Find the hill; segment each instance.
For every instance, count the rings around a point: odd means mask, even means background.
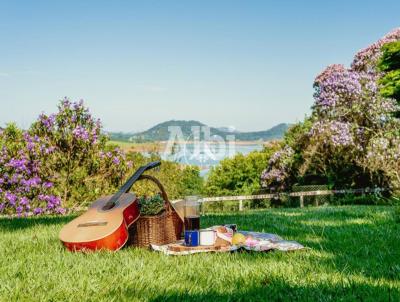
[[[170,133],[167,127],[175,126],[179,126],[185,140],[191,139],[193,135],[191,127],[196,126],[202,127],[206,125],[198,121],[191,120],[187,121],[181,120],[171,120],[156,125],[145,131],[132,134],[133,133],[113,132],[109,133],[111,140],[144,142],[155,141],[165,141],[169,139]],[[219,135],[225,139],[227,135],[234,135],[236,140],[243,141],[250,141],[261,140],[265,141],[277,139],[281,139],[290,125],[285,123],[281,123],[269,129],[263,131],[245,132],[241,132],[228,127],[222,127],[218,128],[214,127],[210,127],[210,136]]]

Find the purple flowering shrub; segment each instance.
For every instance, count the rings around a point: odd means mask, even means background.
[[[45,171],[49,171],[49,159],[53,156],[54,148],[50,146],[47,140],[21,131],[16,126],[11,124],[0,134],[0,213],[14,214],[23,215],[27,213],[41,214],[46,213],[64,213],[64,209],[61,205],[61,199],[54,191],[54,184],[49,176]]]
[[[294,150],[290,146],[286,146],[273,154],[270,159],[268,165],[267,169],[264,170],[261,176],[261,183],[263,187],[268,187],[272,191],[282,191],[286,189],[290,171],[293,162],[293,158]]]
[[[351,69],[357,71],[371,72],[374,73],[376,72],[378,62],[382,55],[382,49],[383,45],[400,40],[400,28],[396,28],[374,43],[356,53],[356,54],[351,65]]]
[[[264,187],[271,187],[285,188],[289,182],[300,182],[310,174],[321,175],[330,185],[337,186],[400,185],[398,160],[399,156],[398,142],[400,141],[400,121],[395,118],[393,113],[399,110],[396,100],[382,96],[380,92],[379,80],[385,74],[377,69],[377,64],[382,53],[381,48],[385,43],[400,40],[400,29],[396,29],[375,43],[357,53],[352,64],[349,69],[337,64],[329,66],[317,76],[314,82],[314,103],[311,116],[305,120],[312,126],[296,135],[296,139],[292,140],[285,139],[286,146],[283,150],[291,147],[294,151],[289,165],[283,165],[278,161],[274,163],[270,162],[261,177]]]
[[[82,102],[73,103],[66,98],[58,105],[58,113],[49,115],[41,114],[27,131],[22,131],[10,124],[0,135],[0,213],[24,215],[28,213],[38,214],[53,213],[64,213],[67,207],[78,206],[91,201],[100,195],[115,190],[128,170],[130,163],[125,160],[125,155],[120,149],[107,145],[108,138],[101,132],[102,125],[99,120],[94,119]]]
[[[366,149],[366,156],[362,160],[363,167],[364,167],[373,171],[382,173],[389,178],[393,191],[399,193],[400,187],[400,132],[398,124],[397,126],[397,131],[384,131],[374,136],[370,141]]]

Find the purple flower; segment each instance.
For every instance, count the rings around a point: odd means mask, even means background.
[[[51,146],[49,147],[44,147],[42,152],[44,152],[46,154],[50,154],[54,152],[56,148],[57,147]]]
[[[38,197],[39,200],[44,201],[46,200],[47,196],[43,194],[39,194]]]
[[[66,213],[66,209],[65,209],[61,207],[58,207],[53,211],[58,214],[62,214],[62,215]]]
[[[11,193],[8,190],[5,194],[5,198],[9,201],[10,205],[15,206],[17,200],[17,196],[15,194]]]
[[[41,181],[40,177],[36,176],[32,178],[26,180],[26,179],[21,180],[21,184],[28,188],[37,187],[40,185]]]
[[[309,134],[314,137],[317,136],[324,135],[329,138],[331,143],[335,146],[348,146],[353,144],[353,137],[351,133],[351,126],[349,123],[345,123],[336,121],[332,121],[328,122],[316,122],[311,129]]]
[[[43,213],[44,212],[42,208],[40,207],[38,207],[34,209],[33,212],[34,215],[39,215]]]
[[[86,142],[87,141],[89,140],[89,134],[87,130],[82,127],[83,126],[78,125],[72,132],[76,139],[80,139]]]
[[[374,72],[378,61],[381,55],[381,49],[384,44],[395,41],[400,40],[400,28],[397,28],[392,31],[376,42],[366,48],[359,51],[355,56],[351,66],[352,69],[358,71],[370,72]]]
[[[314,81],[314,85],[319,85],[324,82],[329,78],[335,73],[341,73],[346,71],[346,68],[341,64],[333,64],[331,65],[330,65],[317,76]]]
[[[113,163],[117,165],[121,164],[120,163],[120,159],[118,157],[114,157],[113,159]]]
[[[44,188],[49,188],[53,187],[53,183],[51,182],[44,182],[43,185]]]
[[[23,206],[27,206],[29,203],[30,201],[27,197],[23,196],[25,197],[21,197],[20,200],[19,205]]]
[[[92,142],[93,144],[97,143],[98,137],[98,129],[94,128],[93,130],[92,128],[91,134],[92,138]]]
[[[52,209],[61,204],[61,201],[59,197],[52,195],[47,195],[49,196],[44,196],[44,199],[47,203],[47,207],[48,209]]]
[[[360,75],[356,72],[344,70],[340,71],[333,71],[322,80],[319,83],[315,94],[314,95],[316,101],[315,105],[323,108],[321,109],[326,109],[338,105],[336,104],[340,101],[350,104],[354,101],[360,96],[362,91],[362,87],[360,81]]]
[[[61,110],[64,109],[64,110],[66,109],[70,109],[71,105],[71,101],[66,97],[65,97],[62,102],[61,106],[62,106]]]
[[[46,128],[46,130],[51,131],[54,126],[55,122],[56,115],[52,114],[50,116],[46,116],[43,112],[39,117],[39,122],[40,122],[42,126]]]
[[[285,146],[284,148],[276,152],[272,155],[267,168],[262,172],[261,179],[261,183],[263,187],[267,187],[272,191],[277,185],[279,189],[285,189],[286,181],[289,175],[290,167],[293,158],[294,150],[289,146]]]
[[[6,167],[14,168],[17,171],[21,172],[26,170],[27,168],[27,160],[24,158],[21,159],[11,158],[9,162],[6,165]]]
[[[73,107],[75,111],[78,111],[84,108],[84,102],[82,99],[78,102],[73,103]]]

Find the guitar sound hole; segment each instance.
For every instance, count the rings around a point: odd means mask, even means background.
[[[102,209],[105,210],[109,210],[115,207],[115,205],[116,204],[112,203],[109,202],[105,204]]]

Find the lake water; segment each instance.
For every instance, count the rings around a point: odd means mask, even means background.
[[[177,144],[173,147],[173,151],[165,152],[162,153],[162,158],[165,159],[174,161],[185,164],[196,165],[200,167],[202,176],[206,176],[212,166],[217,165],[222,160],[228,157],[232,157],[240,152],[245,155],[253,151],[263,149],[263,144],[238,144],[234,143],[228,144],[223,143],[219,144],[209,144],[202,142],[199,144],[188,143],[184,144]]]

